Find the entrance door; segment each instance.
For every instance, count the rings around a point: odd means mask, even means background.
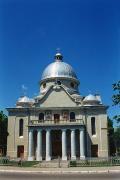
[[[61,130],[53,130],[52,133],[52,157],[54,158],[58,158],[59,155],[61,158],[62,154],[62,149],[61,134]]]
[[[20,158],[24,158],[24,146],[22,145],[20,146],[18,146],[17,149],[17,157]]]
[[[98,145],[91,145],[91,157],[98,157]]]
[[[54,114],[54,121],[55,123],[59,123],[60,119],[60,114]]]

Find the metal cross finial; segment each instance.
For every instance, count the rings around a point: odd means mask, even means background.
[[[22,95],[25,96],[27,92],[27,87],[23,84],[21,87],[22,91]]]
[[[57,53],[60,53],[60,50],[62,49],[58,48],[56,50]]]

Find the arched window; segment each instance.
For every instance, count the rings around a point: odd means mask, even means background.
[[[70,114],[70,121],[75,121],[75,114],[76,113],[72,112]]]
[[[46,88],[46,83],[43,83],[43,88]]]
[[[44,113],[40,113],[39,116],[39,121],[43,121],[44,119]]]
[[[19,136],[23,136],[23,119],[20,119],[19,122]]]
[[[96,133],[96,128],[95,121],[95,117],[91,117],[91,131],[92,135],[95,135]]]

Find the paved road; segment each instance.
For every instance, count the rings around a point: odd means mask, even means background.
[[[49,175],[33,174],[17,173],[9,173],[5,172],[5,173],[0,172],[0,180],[22,180],[20,179],[25,180],[62,180],[60,179],[65,180],[102,180],[100,179],[105,180],[120,180],[120,175],[119,173],[111,174],[87,174],[71,175],[73,174],[67,175]]]

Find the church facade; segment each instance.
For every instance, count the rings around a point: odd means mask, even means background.
[[[40,83],[40,92],[38,96],[32,99],[26,96],[20,97],[17,102],[15,107],[11,108],[7,108],[9,114],[8,119],[8,128],[7,155],[11,157],[22,158],[31,161],[35,160],[40,161],[44,160],[49,161],[55,158],[61,157],[61,159],[66,161],[69,159],[76,160],[76,158],[83,159],[87,157],[108,157],[108,148],[107,125],[107,106],[103,105],[100,95],[96,94],[97,95],[88,94],[90,95],[84,97],[80,95],[78,87],[80,83],[73,68],[68,64],[64,62],[61,53],[57,53],[55,56],[55,61],[46,67],[43,72],[42,77]]]

